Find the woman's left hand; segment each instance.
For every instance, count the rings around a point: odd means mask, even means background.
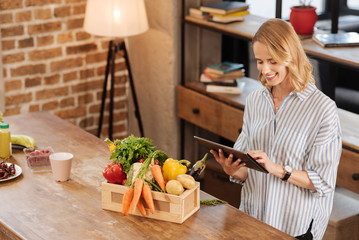
[[[265,152],[264,152],[260,150],[252,150],[248,151],[248,154],[260,164],[271,174],[275,173],[277,168],[277,164],[271,161]]]

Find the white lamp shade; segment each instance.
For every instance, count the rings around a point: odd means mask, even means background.
[[[88,0],[87,2],[84,26],[85,31],[92,34],[101,36],[114,37],[126,37],[142,33],[148,30],[148,24],[146,11],[144,3],[144,0]]]

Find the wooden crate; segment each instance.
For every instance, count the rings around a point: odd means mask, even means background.
[[[182,223],[197,211],[199,210],[200,206],[200,190],[198,181],[196,187],[190,190],[186,190],[179,196],[175,195],[152,191],[152,195],[154,200],[155,210],[154,214],[151,213],[148,208],[144,201],[143,202],[146,209],[147,215],[146,217],[161,220],[177,223]],[[122,200],[124,192],[128,189],[128,187],[121,185],[104,182],[102,184],[102,209],[110,210],[122,213]],[[142,216],[137,207],[134,215]]]

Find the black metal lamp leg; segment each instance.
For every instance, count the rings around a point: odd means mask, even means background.
[[[97,137],[100,137],[101,135],[102,124],[103,122],[104,109],[106,98],[107,89],[108,73],[109,75],[110,62],[112,58],[113,47],[113,43],[112,39],[109,43],[109,44],[106,69],[105,73],[105,77],[103,86],[102,99],[100,113],[98,129],[97,133]]]
[[[127,52],[126,47],[124,42],[122,42],[120,46],[120,49],[124,51],[124,56],[126,63],[128,71],[131,90],[132,95],[134,103],[135,111],[135,115],[137,119],[138,125],[140,131],[141,137],[144,137],[144,135],[142,123],[141,116],[137,99],[134,83],[133,81],[131,69]]]

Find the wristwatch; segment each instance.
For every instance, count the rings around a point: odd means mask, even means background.
[[[291,175],[293,170],[290,166],[286,165],[287,166],[284,166],[285,175],[282,179],[283,181],[287,181],[288,179]]]
[[[242,185],[242,187],[245,181],[238,179],[236,179],[231,176],[230,175],[229,181],[230,179],[230,182]]]

